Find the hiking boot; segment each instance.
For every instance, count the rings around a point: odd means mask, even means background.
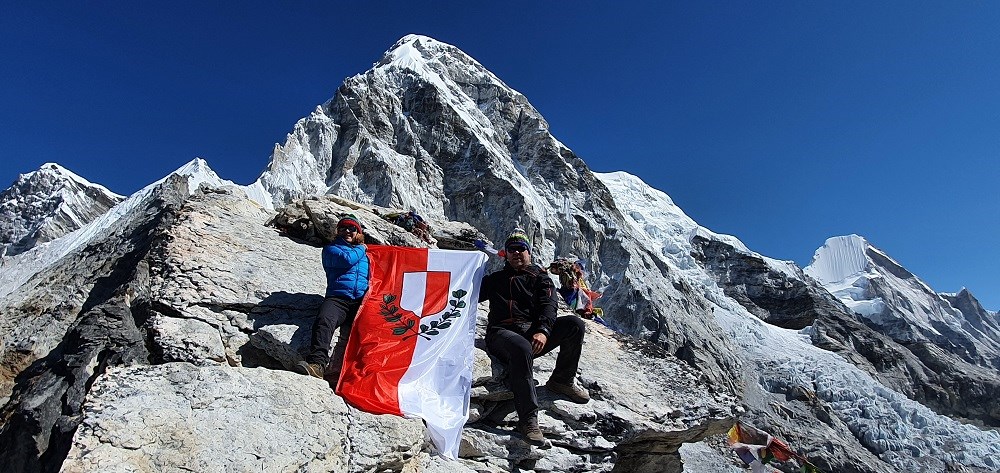
[[[561,383],[551,380],[546,383],[545,387],[551,392],[564,395],[569,398],[572,402],[580,404],[586,404],[590,399],[589,393],[586,389],[577,386],[572,381],[568,384]]]
[[[496,381],[489,381],[483,387],[486,392],[476,397],[482,401],[497,402],[512,400],[514,396],[512,391],[507,387],[505,383]]]
[[[295,366],[295,371],[300,374],[311,376],[316,378],[323,379],[324,377],[324,368],[320,364],[314,363],[309,363],[305,361],[299,361]]]
[[[517,427],[518,432],[523,436],[528,443],[534,445],[546,448],[551,446],[551,442],[545,438],[537,422],[537,416],[533,415],[523,421],[519,421]]]

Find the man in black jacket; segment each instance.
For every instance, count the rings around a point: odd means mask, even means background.
[[[567,396],[572,402],[585,403],[591,398],[586,390],[574,384],[585,332],[584,320],[574,316],[556,317],[557,304],[554,285],[545,270],[531,262],[530,245],[524,231],[515,231],[505,240],[504,248],[506,263],[504,268],[483,278],[479,301],[488,300],[490,308],[486,338],[487,352],[507,366],[509,387],[513,393],[515,406],[518,414],[518,429],[530,442],[540,445],[547,444],[538,426],[537,417],[538,404],[533,377],[533,359],[560,347],[555,367],[546,385],[549,391]]]

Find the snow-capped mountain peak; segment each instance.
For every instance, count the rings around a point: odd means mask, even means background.
[[[806,274],[825,284],[842,281],[850,276],[862,274],[869,269],[869,261],[865,254],[869,244],[863,237],[853,234],[845,236],[830,237],[821,248],[817,249],[813,256],[811,263],[805,269]]]
[[[462,81],[489,82],[510,89],[502,80],[466,53],[456,47],[429,37],[415,34],[411,34],[403,37],[389,49],[375,66],[376,70],[387,70],[393,68],[409,69],[425,80],[445,89],[452,89],[446,82]]]
[[[976,304],[963,302],[973,298],[969,294],[952,298],[939,294],[883,251],[874,246],[857,234],[830,238],[816,252],[810,265],[803,271],[819,282],[853,311],[866,319],[869,324],[903,344],[930,342],[943,347],[971,364],[992,367],[1000,367],[1000,341],[988,330],[984,332],[976,327],[983,325],[977,321],[986,313]],[[955,306],[960,300],[969,310],[963,310]]]
[[[411,34],[403,37],[391,48],[387,51],[382,59],[376,66],[394,66],[416,70],[424,69],[426,63],[443,54],[446,45],[432,38],[420,35]]]
[[[903,267],[900,263],[891,258],[887,253],[872,245],[864,237],[854,234],[844,236],[831,237],[815,252],[811,263],[806,268],[805,273],[824,284],[831,284],[844,281],[853,276],[859,276],[871,270],[876,266],[889,272],[900,279],[910,280],[931,292],[930,287]]]
[[[187,177],[189,187],[192,192],[204,183],[217,187],[222,186],[238,186],[231,181],[222,179],[212,170],[204,159],[199,157],[193,159],[170,174]]]
[[[15,255],[28,250],[38,244],[45,243],[82,227],[122,200],[123,196],[113,193],[105,187],[91,182],[55,163],[45,163],[38,170],[20,175],[14,183],[0,195],[0,254]]]
[[[197,175],[213,176],[218,179],[217,174],[211,169],[203,158],[198,157],[193,159],[173,172],[176,174],[181,175],[188,175],[192,176]]]
[[[108,195],[123,199],[125,196],[120,195],[113,192],[101,185],[93,183],[62,166],[56,163],[50,162],[42,165],[39,170],[28,174],[41,173],[50,173],[55,176],[70,180],[84,187],[93,188],[100,190]]]
[[[900,289],[907,288],[906,292],[936,298],[936,294],[926,283],[907,270],[885,252],[872,245],[862,236],[853,234],[844,236],[831,237],[815,252],[811,263],[804,269],[804,273],[818,281],[856,312],[863,315],[876,318],[885,310],[884,299],[876,294],[870,283],[874,281],[890,281]],[[927,320],[928,316],[920,315],[918,319]]]

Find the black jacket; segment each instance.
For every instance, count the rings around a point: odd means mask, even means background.
[[[555,295],[554,284],[544,269],[534,264],[529,265],[525,270],[516,271],[508,263],[504,268],[483,278],[480,295],[480,302],[488,299],[490,308],[488,319],[488,329],[499,326],[512,329],[528,336],[541,332],[547,336],[551,335],[551,328],[556,318],[557,301]]]

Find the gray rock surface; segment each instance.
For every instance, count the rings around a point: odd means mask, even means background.
[[[424,219],[430,224],[435,244],[429,244],[411,233],[400,231],[400,227],[385,220],[384,216],[399,212],[399,210],[358,204],[335,195],[324,195],[295,200],[278,209],[276,215],[267,223],[286,235],[314,246],[321,246],[336,239],[336,224],[341,217],[352,215],[359,218],[363,224],[367,242],[371,243],[421,247],[430,246],[446,249],[475,250],[474,240],[487,238],[469,223],[435,219]]]
[[[226,361],[226,352],[219,331],[209,324],[196,319],[169,317],[157,314],[148,321],[149,334],[154,345],[160,348],[160,355],[164,361],[185,361],[198,364],[219,363]]]
[[[766,322],[784,328],[799,329],[812,325],[816,319],[832,313],[844,313],[848,310],[827,291],[815,284],[811,284],[800,270],[797,278],[790,277],[786,272],[773,268],[764,258],[748,254],[720,240],[696,236],[690,240],[694,250],[691,254],[714,275],[719,286],[723,288],[726,295],[737,301],[750,312]]]
[[[416,461],[422,443],[419,423],[389,416],[375,416],[352,410],[321,381],[284,371],[245,368],[199,367],[186,363],[169,363],[160,365],[112,368],[96,382],[84,410],[85,415],[61,472],[116,471],[171,471],[186,470],[204,472],[269,471],[381,471]]]
[[[3,424],[0,428],[0,462],[15,472],[56,471],[61,464],[80,419],[81,406],[93,380],[109,366],[146,363],[149,357],[143,326],[148,318],[143,300],[148,301],[150,267],[145,258],[151,247],[171,218],[171,213],[187,195],[186,180],[174,177],[168,179],[153,193],[138,196],[133,205],[99,235],[38,273],[10,295],[0,300],[0,317],[5,328],[0,353],[4,368],[0,372],[0,387],[5,403],[2,413]]]

